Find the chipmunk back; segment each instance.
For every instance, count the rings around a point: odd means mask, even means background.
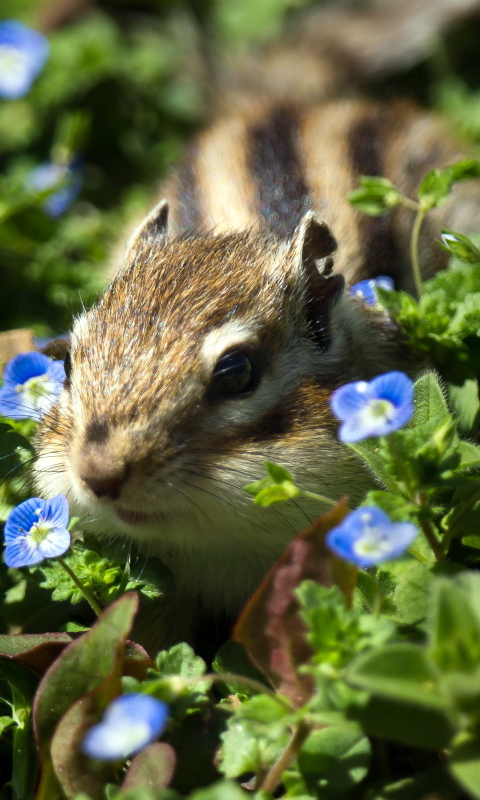
[[[264,509],[254,506],[242,487],[262,477],[265,459],[285,465],[304,488],[337,499],[346,493],[357,504],[371,484],[371,477],[336,437],[337,425],[329,411],[329,395],[340,384],[409,365],[408,358],[393,324],[343,291],[344,285],[381,274],[393,276],[398,287],[412,288],[407,251],[412,218],[404,208],[385,218],[364,218],[347,203],[346,196],[361,174],[386,175],[407,195],[412,193],[427,170],[453,162],[464,155],[440,121],[406,103],[383,104],[362,99],[326,99],[333,73],[322,85],[319,66],[333,63],[321,48],[316,60],[321,100],[304,102],[300,92],[248,90],[248,81],[226,93],[216,123],[196,138],[162,189],[162,200],[130,238],[123,265],[98,303],[74,323],[65,390],[40,428],[35,473],[38,490],[48,496],[60,492],[68,496],[73,512],[100,534],[135,539],[147,553],[158,554],[173,571],[178,592],[166,640],[188,636],[190,623],[200,610],[235,614],[292,537],[323,509],[307,500]],[[441,212],[448,225],[467,231],[478,225],[478,183],[460,186]],[[443,254],[432,243],[440,220],[433,215],[421,240],[422,260],[428,273],[445,265]]]

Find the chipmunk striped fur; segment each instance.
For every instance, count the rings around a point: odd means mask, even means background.
[[[66,365],[67,381],[60,398],[40,427],[35,479],[42,495],[66,494],[73,513],[102,535],[134,539],[146,552],[159,556],[173,572],[178,590],[166,627],[148,632],[160,644],[188,636],[200,612],[235,614],[292,537],[323,509],[303,499],[265,509],[254,506],[242,487],[262,477],[265,459],[285,465],[304,488],[336,499],[347,494],[354,506],[371,486],[371,476],[337,438],[337,424],[328,408],[331,391],[350,380],[369,378],[393,368],[414,369],[396,328],[384,315],[349,296],[343,288],[365,278],[389,274],[400,288],[412,289],[408,252],[412,218],[403,207],[382,218],[363,217],[345,199],[360,175],[385,175],[406,195],[412,195],[424,173],[465,156],[441,120],[405,102],[382,103],[360,98],[327,98],[338,74],[332,39],[335,26],[320,15],[304,39],[259,57],[258,87],[247,62],[237,85],[224,88],[216,122],[194,140],[162,188],[160,201],[131,236],[122,266],[99,301],[74,323]],[[459,185],[441,211],[433,213],[422,230],[421,258],[427,275],[444,266],[446,256],[434,243],[440,222],[467,232],[478,226],[478,181]],[[343,19],[343,53],[352,37],[351,50],[341,69],[358,61],[357,80],[370,74],[381,59],[378,37],[373,34],[371,58],[355,36],[361,14]],[[288,65],[312,63],[304,88],[294,92]],[[450,4],[443,0],[437,26],[449,21]],[[397,36],[384,26],[385,48],[391,52]],[[394,4],[393,17],[408,6],[425,10],[430,4]],[[477,4],[464,0],[465,11]]]

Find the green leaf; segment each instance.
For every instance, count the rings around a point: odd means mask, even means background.
[[[189,800],[245,800],[252,797],[250,792],[245,792],[234,782],[225,780],[216,783],[206,788],[200,789],[194,792],[189,796]]]
[[[437,798],[443,800],[461,800],[461,791],[458,785],[443,766],[433,768],[409,778],[404,779],[384,787],[374,800],[414,800],[414,798]]]
[[[265,489],[271,486],[271,478],[267,477],[243,487],[244,491],[254,497],[255,497]]]
[[[439,674],[425,649],[417,645],[405,643],[386,645],[357,658],[346,670],[346,678],[353,686],[364,689],[374,694],[412,702],[422,706],[446,708],[448,704],[438,688]]]
[[[303,745],[298,756],[298,767],[301,775],[309,791],[315,796],[319,795],[326,798],[342,793],[347,792],[364,778],[368,771],[371,758],[371,747],[368,738],[355,726],[332,726],[322,730],[314,731],[307,739]]]
[[[465,592],[451,581],[444,579],[438,579],[435,584],[433,618],[433,630],[431,644],[431,655],[441,669],[447,671],[470,671],[480,664],[480,621],[472,609]]]
[[[388,492],[376,490],[368,492],[362,504],[364,506],[376,506],[383,510],[390,518],[393,522],[416,521],[418,517],[418,507],[411,504],[402,497]]]
[[[462,737],[455,741],[451,753],[449,761],[450,770],[456,779],[465,790],[469,792],[472,797],[480,799],[480,739]]]
[[[474,535],[470,536],[467,536],[462,538],[462,543],[470,547],[472,547],[476,549],[480,549],[480,536],[478,535]]]
[[[401,202],[401,196],[395,188],[393,184],[388,179],[374,176],[360,176],[359,181],[362,186],[348,193],[347,198],[350,203],[360,211],[370,216],[379,216],[385,213],[397,205]]]
[[[480,466],[480,447],[469,442],[463,441],[459,441],[458,448],[461,458],[459,469],[473,469]]]
[[[41,676],[60,653],[73,639],[68,633],[49,633],[47,634],[22,634],[0,635],[0,655],[11,659],[22,664]]]
[[[227,729],[221,736],[222,741],[220,771],[228,778],[234,778],[249,772],[257,772],[261,764],[261,756],[258,737],[246,723],[236,718],[229,720]]]
[[[443,170],[435,169],[429,172],[422,181],[418,189],[418,195],[424,208],[429,209],[443,205],[449,194],[453,180],[451,170],[447,168]]]
[[[269,476],[274,484],[282,484],[286,481],[292,483],[293,479],[291,473],[285,468],[273,462],[265,461],[264,466]]]
[[[239,642],[229,639],[219,649],[212,664],[214,671],[218,673],[228,673],[248,677],[263,683],[265,682],[265,676],[251,664],[244,647]],[[253,689],[239,681],[226,681],[222,684],[216,686],[225,686],[227,693],[232,695],[232,693],[249,696],[256,693]]]
[[[362,703],[352,704],[349,709],[349,717],[356,719],[361,725],[364,731],[374,736],[404,743],[412,746],[430,749],[438,751],[448,746],[455,731],[450,713],[446,710],[426,705],[422,706],[416,702],[412,702],[405,698],[400,699],[380,694],[376,695],[372,694],[365,699]]]
[[[254,502],[258,505],[263,506],[269,506],[278,503],[282,503],[300,495],[301,493],[299,489],[292,483],[287,481],[280,485],[275,485],[264,489],[256,495]]]
[[[401,624],[424,626],[429,611],[431,590],[434,578],[429,564],[423,563],[413,563],[403,574],[394,593],[394,601],[396,608],[396,619]]]
[[[200,677],[205,673],[206,665],[202,658],[196,656],[192,648],[187,643],[179,643],[168,650],[160,651],[156,660],[156,670],[157,674],[155,684],[159,684],[159,691],[154,692],[161,699],[172,704],[172,712],[180,716],[204,705],[208,701],[209,680],[201,681],[190,686],[182,687],[179,692],[174,692],[174,700],[171,696],[170,680],[176,683],[178,679],[182,678],[186,679]],[[144,690],[149,691],[147,682]],[[166,683],[162,690],[162,681]],[[153,676],[153,671],[149,674]]]
[[[480,263],[480,251],[468,236],[446,229],[441,229],[442,241],[437,241],[440,247],[455,257],[468,263]]]
[[[395,494],[398,492],[398,486],[390,470],[387,465],[383,456],[379,438],[370,438],[354,444],[349,444],[350,448],[364,459],[382,483]]]
[[[176,762],[175,752],[170,745],[164,742],[156,742],[151,744],[139,753],[132,761],[125,776],[122,786],[122,791],[138,788],[145,788],[160,789],[169,785],[174,774]]]
[[[449,166],[448,169],[450,170],[453,181],[459,181],[467,179],[479,177],[480,175],[480,162],[475,159],[464,159]]]
[[[99,686],[111,672],[117,661],[117,649],[124,646],[125,640],[131,628],[138,604],[137,595],[130,594],[124,596],[104,611],[95,624],[88,632],[68,645],[43,678],[37,693],[35,710],[36,728],[40,743],[44,745],[49,741],[60,717],[77,698]]]
[[[412,426],[417,426],[427,422],[433,418],[439,417],[444,418],[449,415],[449,410],[441,388],[435,373],[429,372],[424,375],[415,382],[414,389],[414,399],[415,411],[411,423]]]
[[[463,386],[457,386],[453,384],[448,385],[449,398],[454,409],[458,427],[460,433],[468,436],[475,432],[476,425],[476,421],[480,411],[479,390],[478,381],[473,379],[464,381]]]

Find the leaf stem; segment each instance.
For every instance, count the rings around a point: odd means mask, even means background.
[[[420,204],[417,202],[404,195],[400,195],[401,199],[401,205],[402,205],[407,208],[416,212],[418,212],[420,208]]]
[[[445,561],[445,554],[441,543],[436,534],[430,521],[426,518],[420,518],[420,525],[425,536],[434,554],[437,561]],[[426,508],[425,496],[420,491],[416,497],[415,501],[418,506]]]
[[[425,206],[419,205],[413,226],[411,238],[411,258],[413,275],[419,299],[423,293],[423,286],[421,269],[419,257],[419,237],[422,224],[428,210]]]
[[[185,683],[190,686],[208,680],[214,682],[233,682],[240,683],[256,691],[267,695],[279,704],[282,708],[290,713],[295,711],[287,699],[277,694],[261,682],[249,677],[232,673],[207,673],[203,675],[187,679],[186,678]]]
[[[443,538],[443,547],[445,552],[447,552],[455,529],[459,522],[464,516],[467,513],[472,509],[477,501],[480,500],[480,489],[470,497],[462,506],[452,519]]]
[[[91,593],[83,584],[72,569],[68,565],[63,558],[59,557],[58,561],[85,598],[97,616],[98,616],[102,613],[102,609],[96,601]]]
[[[264,780],[259,788],[272,794],[280,783],[283,772],[287,769],[292,760],[296,757],[303,743],[311,731],[311,727],[305,721],[301,721],[296,731],[285,749]]]
[[[337,505],[338,501],[316,493],[311,492],[301,489],[301,496],[311,499],[333,506]]]

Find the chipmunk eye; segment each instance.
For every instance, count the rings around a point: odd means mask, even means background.
[[[255,370],[251,360],[243,351],[232,351],[223,355],[218,361],[215,367],[209,389],[209,394],[214,398],[232,397],[238,395],[246,394],[256,388],[256,379]]]
[[[65,355],[63,365],[64,363],[64,368],[67,382],[70,382],[71,378],[72,369],[71,356],[69,350]]]

